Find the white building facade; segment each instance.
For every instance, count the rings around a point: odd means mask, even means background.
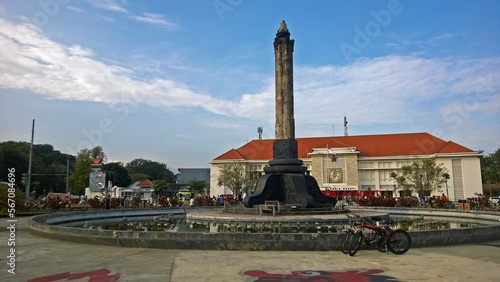
[[[399,177],[402,173],[402,167],[416,161],[435,156],[437,164],[442,164],[451,178],[444,185],[436,190],[430,192],[431,196],[444,194],[454,201],[476,196],[476,193],[482,193],[480,158],[481,154],[451,141],[445,141],[426,133],[406,134],[375,135],[305,138],[297,138],[299,145],[299,157],[307,168],[307,173],[314,177],[325,194],[337,196],[349,196],[366,195],[367,191],[379,196],[402,196],[402,189],[391,176],[394,172]],[[254,140],[237,149],[233,149],[218,157],[211,162],[210,178],[211,182],[211,195],[229,194],[233,193],[227,187],[219,186],[217,182],[221,167],[225,164],[233,162],[242,162],[246,167],[248,173],[262,174],[264,168],[272,158],[272,140]]]

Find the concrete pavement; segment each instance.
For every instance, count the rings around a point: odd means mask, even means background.
[[[312,281],[321,277],[324,281],[498,281],[500,276],[500,241],[495,241],[476,244],[455,246],[411,249],[408,253],[401,256],[382,253],[375,250],[360,250],[353,258],[338,251],[328,252],[260,252],[177,250],[160,249],[126,248],[83,244],[54,240],[34,235],[26,225],[27,218],[17,217],[15,234],[15,247],[8,246],[10,231],[6,228],[9,224],[6,218],[0,218],[1,225],[0,234],[0,281],[178,281],[253,281],[269,279],[276,281]],[[15,248],[15,274],[8,273],[11,253],[10,248]]]

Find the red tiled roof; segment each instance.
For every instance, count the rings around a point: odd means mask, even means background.
[[[471,151],[471,150],[467,148],[452,141],[448,141],[446,145],[438,152],[441,153],[450,153],[463,152],[467,152]]]
[[[225,153],[218,158],[225,159],[241,160],[244,159],[240,153],[236,150],[235,149],[231,149],[231,150]]]
[[[357,136],[320,137],[306,138],[295,138],[298,142],[298,152],[299,158],[308,158],[313,148],[325,148],[329,145],[332,148],[356,147],[362,157],[394,156],[415,155],[431,155],[437,153],[474,153],[474,151],[451,141],[447,142],[441,139],[427,133],[410,133],[406,134],[367,135]],[[214,159],[214,161],[221,160],[241,159],[252,160],[268,160],[273,159],[272,152],[272,146],[275,139],[268,139],[264,140],[254,140],[237,149],[233,149]]]
[[[153,184],[150,180],[146,179],[147,180],[144,180],[137,185],[137,186],[142,187],[152,187],[153,185]]]
[[[500,189],[500,185],[496,184],[483,184],[483,189],[489,190],[490,189]]]

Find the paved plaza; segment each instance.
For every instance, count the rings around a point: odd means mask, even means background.
[[[130,248],[81,244],[44,238],[33,234],[26,225],[27,218],[17,217],[15,236],[15,274],[10,274],[8,265],[10,250],[8,239],[10,232],[6,227],[7,219],[1,218],[2,225],[0,236],[1,263],[0,281],[467,281],[498,281],[500,276],[500,241],[486,242],[481,244],[413,249],[401,256],[382,253],[375,250],[360,250],[353,258],[338,251],[328,252],[265,252],[177,250]]]

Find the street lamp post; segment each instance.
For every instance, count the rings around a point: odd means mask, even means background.
[[[443,176],[445,180],[446,191],[447,195],[446,195],[449,200],[449,195],[448,191],[447,180],[451,179],[450,178],[450,175],[448,173],[444,173]]]

